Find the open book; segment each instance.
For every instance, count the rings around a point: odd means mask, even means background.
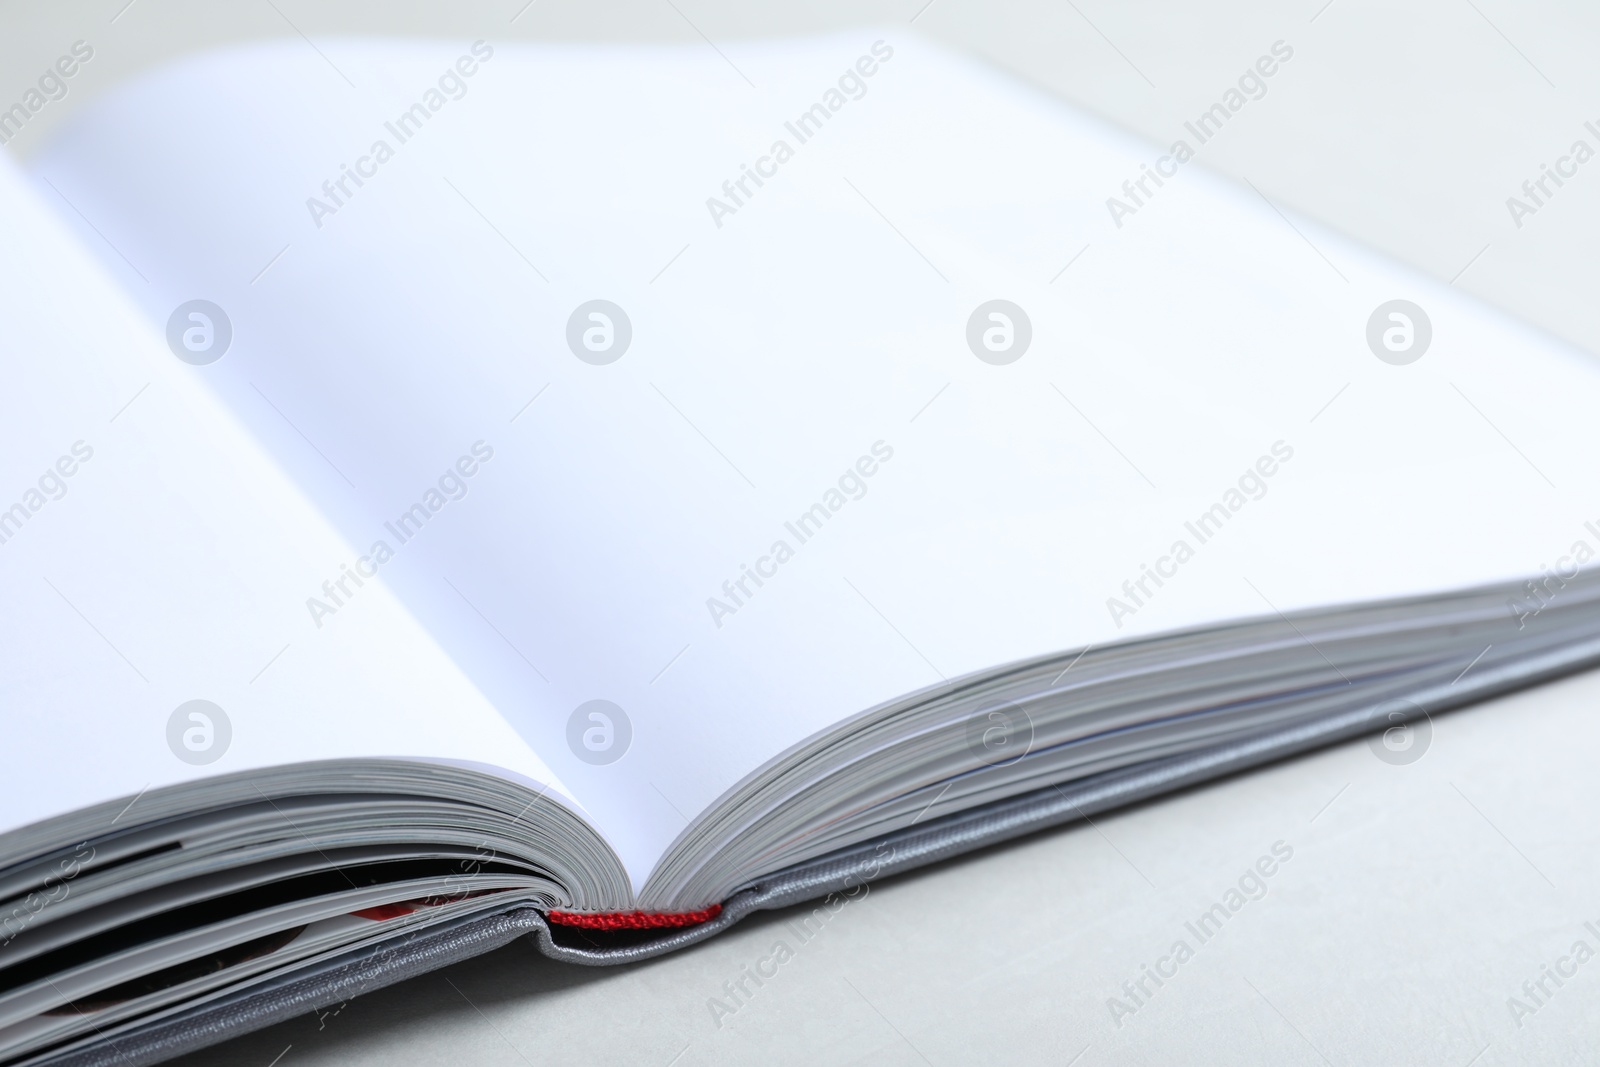
[[[1205,171],[1206,144],[1294,79],[1293,49],[1278,41],[1165,146],[1134,140],[971,61],[887,31],[714,49],[294,40],[183,59],[86,104],[28,156],[0,160],[0,604],[5,743],[0,789],[0,1062],[147,1063],[532,934],[546,956],[592,965],[640,958],[708,937],[752,910],[853,891],[863,881],[1341,738],[1370,733],[1375,754],[1399,764],[1425,755],[1430,713],[1600,660],[1600,592],[1581,570],[1600,546],[1600,509],[1584,433],[1600,400],[1594,361]]]

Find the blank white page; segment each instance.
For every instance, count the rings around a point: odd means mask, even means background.
[[[316,589],[352,550],[202,385],[169,353],[137,309],[42,203],[9,158],[0,153],[0,359],[6,385],[0,395],[0,684],[6,739],[0,750],[0,833],[97,803],[130,797],[125,825],[139,820],[139,799],[150,791],[212,775],[319,759],[401,756],[498,766],[513,778],[565,794],[565,789],[393,595],[379,585],[365,591],[361,625],[307,634],[291,593]],[[202,699],[220,708],[209,729],[182,716],[192,763],[169,746],[168,722],[181,704]]]
[[[78,116],[35,164],[105,234],[81,233],[158,325],[183,301],[203,296],[228,310],[235,336],[226,357],[197,371],[354,547],[372,544],[480,440],[494,456],[382,566],[381,579],[602,824],[638,879],[694,815],[764,761],[852,714],[944,680],[1028,656],[1209,621],[1532,574],[1566,554],[1598,512],[1581,442],[1600,384],[1590,360],[1205,172],[1203,144],[1184,164],[993,71],[894,30],[722,48],[550,47],[366,41],[288,42],[193,58],[127,87]],[[624,708],[633,736],[621,760],[595,766],[568,749],[568,718],[597,698]],[[1424,308],[1432,342],[1409,366],[1379,360],[1365,337],[1375,309],[1399,298]],[[594,298],[621,305],[632,325],[629,348],[600,366],[568,348],[568,317]],[[996,298],[1026,311],[1032,342],[1016,361],[997,366],[968,347],[968,318]],[[1170,172],[1118,220],[1107,206],[1149,167]],[[299,585],[276,606],[318,636]],[[827,515],[804,541],[790,526],[817,504]],[[335,631],[364,609],[355,601],[321,623]],[[390,130],[416,104],[428,117]]]

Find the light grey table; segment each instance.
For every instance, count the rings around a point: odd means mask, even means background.
[[[1453,1065],[1600,1061],[1600,962],[1569,959],[1576,940],[1599,952],[1600,866],[1592,812],[1600,810],[1600,675],[1590,674],[1439,718],[1423,759],[1395,767],[1358,742],[877,885],[807,935],[802,911],[757,917],[701,948],[621,971],[560,968],[520,945],[190,1057],[188,1064],[267,1064],[778,1063],[1417,1063]],[[1600,7],[1479,0],[1254,2],[950,0],[772,5],[716,0],[503,0],[393,9],[386,3],[11,0],[0,5],[0,96],[80,37],[94,42],[98,57],[53,121],[137,70],[205,45],[268,36],[401,33],[490,38],[709,41],[733,54],[751,37],[877,25],[943,39],[1165,144],[1277,39],[1295,48],[1295,64],[1202,151],[1201,163],[1248,180],[1275,203],[1300,210],[1592,351],[1600,351],[1599,160],[1588,165],[1519,228],[1505,201],[1555,159],[1600,116]],[[1274,845],[1293,854],[1220,929],[1190,930]],[[795,956],[728,1015],[710,1006],[780,939]],[[41,121],[10,146],[24,156],[49,130]],[[1179,939],[1193,950],[1180,964],[1170,952]],[[1576,971],[1556,984],[1545,967]]]

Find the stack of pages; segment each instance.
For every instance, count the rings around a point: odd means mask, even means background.
[[[0,159],[0,307],[6,387],[0,398],[0,689],[7,726],[0,791],[0,1063],[147,1064],[531,934],[545,955],[582,964],[625,962],[695,942],[741,918],[1338,739],[1366,734],[1386,760],[1422,759],[1436,712],[1600,661],[1600,589],[1583,570],[1600,546],[1600,503],[1582,436],[1600,397],[1594,360],[1382,259],[1205,169],[1215,124],[1156,145],[1133,139],[963,57],[889,31],[712,48],[293,40],[188,57],[85,103],[27,153]],[[1292,48],[1265,41],[1253,81],[1273,91],[1226,121],[1271,123],[1296,74]]]

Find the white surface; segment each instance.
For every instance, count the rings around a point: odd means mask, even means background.
[[[521,947],[226,1046],[193,1062],[271,1062],[351,1063],[672,1062],[937,1062],[1068,1062],[1087,1046],[1079,1063],[1325,1062],[1544,1063],[1590,1061],[1598,1000],[1588,966],[1518,1030],[1505,1001],[1566,949],[1595,915],[1589,712],[1600,686],[1591,676],[1440,719],[1431,752],[1414,767],[1388,767],[1360,743],[884,885],[845,909],[746,1007],[716,1030],[705,1002],[781,937],[784,915],[752,921],[702,949],[619,973],[590,973],[543,964]],[[1257,185],[1448,279],[1487,242],[1491,247],[1460,281],[1593,348],[1595,305],[1581,296],[1595,269],[1585,253],[1600,198],[1579,178],[1525,230],[1513,231],[1502,200],[1577,135],[1594,98],[1583,56],[1597,41],[1578,12],[1480,7],[1567,92],[1551,91],[1471,8],[1429,4],[1405,13],[1339,0],[1316,20],[1238,5],[1104,10],[1078,5],[1163,88],[1152,91],[1082,20],[1029,6],[940,3],[917,26],[965,38],[1162,139],[1222,90],[1272,39],[1301,34],[1304,83],[1262,102],[1276,122],[1232,128],[1214,163],[1271,173]],[[1262,901],[1252,904],[1119,1031],[1105,1001],[1180,935],[1183,927],[1280,838],[1297,849]],[[128,38],[159,39],[173,11],[151,2],[121,17],[151,21]],[[30,15],[40,57],[79,35]],[[685,34],[672,13],[627,11],[652,33]],[[736,57],[716,10],[686,12]],[[961,901],[985,900],[978,919],[961,918]],[[291,12],[302,28],[318,33],[311,12]],[[462,35],[491,20],[463,16]],[[193,30],[178,18],[166,38]],[[81,16],[98,30],[108,13]]]

